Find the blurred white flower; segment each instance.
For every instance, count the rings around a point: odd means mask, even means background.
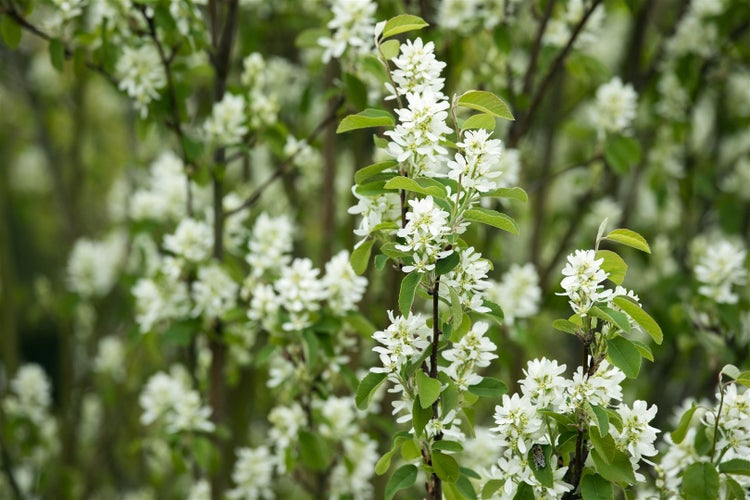
[[[295,229],[289,217],[285,215],[280,215],[276,217],[271,217],[263,211],[256,219],[248,245],[249,251],[245,258],[247,262],[251,267],[251,276],[258,278],[268,272],[274,275],[278,275],[283,267],[287,266],[290,261],[293,242],[293,237]]]
[[[720,239],[711,243],[700,256],[694,271],[698,280],[701,284],[698,290],[700,294],[710,298],[719,303],[733,304],[737,302],[739,297],[732,289],[734,285],[745,285],[747,277],[747,270],[744,263],[747,251],[740,243],[735,244],[727,240]]]
[[[504,315],[504,321],[512,326],[517,318],[528,318],[534,316],[538,311],[541,298],[541,289],[539,285],[539,277],[532,263],[528,263],[524,265],[513,264],[505,274],[500,282],[489,280],[490,286],[485,293],[488,299],[500,305]]]
[[[246,111],[246,103],[245,98],[241,95],[226,93],[220,102],[214,104],[211,115],[204,124],[204,132],[207,140],[213,143],[223,145],[234,145],[240,143],[249,130],[246,124],[247,120]]]
[[[195,263],[200,262],[209,258],[213,247],[213,232],[211,227],[204,222],[189,218],[181,220],[174,233],[164,236],[164,248],[178,256]]]
[[[186,382],[179,373],[171,374],[160,372],[149,378],[139,397],[139,402],[143,412],[140,419],[143,426],[147,426],[158,422],[164,425],[166,432],[173,433],[194,431],[209,432],[214,431],[214,425],[210,420],[211,408],[202,404],[198,392],[189,388]]]
[[[115,380],[120,381],[124,379],[125,375],[125,347],[121,339],[115,336],[111,335],[99,340],[97,352],[96,356],[93,361],[93,370],[98,373],[110,376]]]
[[[230,499],[243,500],[254,500],[264,498],[273,498],[272,488],[273,484],[273,478],[274,460],[266,446],[260,446],[256,448],[241,448],[236,451],[237,459],[232,474],[232,479],[236,486],[229,491],[227,495]]]
[[[125,45],[116,67],[116,73],[119,78],[119,89],[125,91],[134,102],[134,105],[139,112],[142,119],[148,116],[148,107],[151,102],[159,98],[159,93],[167,84],[166,74],[157,50],[153,45],[144,45],[138,48]]]
[[[206,318],[220,318],[236,305],[239,286],[218,263],[209,263],[199,268],[197,278],[192,285],[192,296],[194,301],[193,316],[202,315]]]
[[[120,233],[113,233],[104,240],[99,241],[82,238],[77,240],[69,257],[67,267],[67,284],[69,289],[87,298],[104,296],[112,289],[116,282],[120,268],[123,262],[125,250],[125,235]]]
[[[601,139],[608,133],[625,133],[630,126],[636,115],[637,101],[637,95],[631,84],[623,84],[619,77],[615,77],[609,82],[597,88],[595,104],[592,113],[592,119]]]
[[[332,19],[328,22],[327,26],[332,32],[329,37],[320,37],[317,43],[325,49],[322,58],[323,62],[327,63],[333,58],[339,59],[348,48],[352,48],[357,54],[366,54],[372,51],[374,46],[375,22],[374,16],[378,5],[370,0],[332,0],[331,5]]]
[[[354,309],[356,305],[362,298],[367,286],[367,278],[356,275],[349,262],[349,252],[344,250],[335,255],[326,265],[325,270],[325,275],[322,280],[322,283],[325,288],[326,299],[331,310],[336,314],[343,314]]]

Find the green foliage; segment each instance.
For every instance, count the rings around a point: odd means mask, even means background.
[[[501,118],[514,121],[514,117],[506,103],[501,99],[490,92],[484,91],[474,90],[463,93],[458,99],[456,103],[460,106],[469,108]]]
[[[359,113],[345,117],[337,127],[336,133],[342,133],[362,129],[375,127],[390,126],[394,126],[394,119],[392,115],[386,111],[377,109],[367,109]]]

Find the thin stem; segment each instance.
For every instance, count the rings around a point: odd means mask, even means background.
[[[544,13],[538,29],[532,50],[529,63],[524,78],[522,89],[522,93],[527,96],[530,92],[533,78],[541,49],[543,37],[546,31],[546,27],[551,16],[556,2],[555,0],[548,0]]]
[[[723,403],[725,394],[725,387],[721,383],[722,376],[723,375],[719,374],[720,396],[720,401],[718,410],[715,419],[714,431],[713,436],[710,457],[713,463],[713,461],[716,449],[717,440],[719,429],[719,425],[721,413],[723,407]]]
[[[439,307],[439,298],[440,276],[436,276],[434,287],[431,289],[432,299],[432,318],[433,322],[432,345],[432,350],[430,354],[430,369],[429,376],[436,380],[438,376],[438,351],[440,334],[438,313]],[[428,494],[431,499],[439,500],[442,499],[442,488],[441,479],[433,472],[430,479],[428,487]],[[440,396],[432,403],[432,419],[439,419],[439,412]],[[434,436],[434,441],[441,441],[443,436],[440,432]]]

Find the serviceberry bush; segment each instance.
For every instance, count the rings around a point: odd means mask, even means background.
[[[750,8],[744,0],[386,0],[226,0],[0,0],[0,397],[0,497],[157,499],[384,498],[639,498],[738,499],[750,496],[750,302],[747,249],[750,226]]]

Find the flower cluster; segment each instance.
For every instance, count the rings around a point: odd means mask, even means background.
[[[568,295],[569,303],[574,312],[581,316],[586,316],[591,307],[598,302],[610,300],[612,294],[611,290],[602,290],[605,286],[601,283],[608,278],[608,273],[601,269],[603,258],[597,259],[595,250],[577,250],[567,257],[568,262],[561,272],[565,276],[560,283],[565,292],[558,295]]]
[[[492,285],[486,277],[491,268],[491,262],[483,257],[472,246],[464,249],[458,249],[459,261],[457,265],[452,271],[441,277],[441,295],[450,301],[450,289],[454,290],[458,295],[461,305],[466,309],[481,313],[491,311],[483,303],[487,291]]]
[[[380,345],[372,349],[378,353],[383,366],[370,368],[372,372],[388,373],[392,381],[400,384],[401,380],[399,372],[408,364],[420,358],[425,349],[429,346],[429,338],[432,330],[426,325],[426,319],[421,314],[412,314],[407,318],[400,316],[394,316],[393,311],[388,312],[390,324],[385,330],[374,332],[373,337]]]
[[[694,269],[696,277],[701,284],[698,290],[700,294],[712,299],[718,303],[733,304],[737,303],[739,297],[733,290],[733,286],[745,284],[747,277],[747,270],[745,266],[746,250],[741,244],[734,244],[726,240],[721,239],[709,245],[701,255]]]
[[[202,404],[200,396],[198,392],[190,388],[186,380],[187,374],[178,372],[171,375],[163,372],[156,373],[148,380],[139,397],[139,402],[143,411],[140,422],[145,426],[157,423],[164,426],[166,432],[171,434],[183,432],[213,432],[214,424],[210,420],[211,409]]]
[[[490,362],[498,357],[495,353],[497,346],[485,336],[489,327],[487,322],[478,322],[457,342],[453,344],[451,348],[442,352],[443,358],[451,363],[443,370],[455,383],[460,391],[466,391],[469,386],[476,385],[482,381],[482,377],[476,372],[476,368],[483,368],[489,366]]]
[[[243,137],[248,133],[246,109],[246,99],[241,95],[226,93],[221,101],[214,104],[211,115],[204,124],[204,133],[207,141],[215,144],[224,145],[234,145],[242,142]]]
[[[625,133],[630,126],[636,115],[637,101],[637,95],[631,84],[623,84],[619,77],[615,77],[609,82],[597,88],[595,104],[592,113],[592,119],[601,139],[608,133]]]
[[[67,281],[69,289],[86,298],[99,297],[106,295],[116,283],[125,252],[125,242],[122,234],[114,233],[105,239],[100,241],[83,238],[77,239],[69,258],[67,268]]]
[[[396,95],[405,95],[409,93],[421,94],[428,90],[437,95],[442,91],[445,79],[439,76],[447,64],[436,59],[434,52],[434,42],[424,43],[420,37],[414,41],[408,40],[400,47],[400,54],[391,60],[396,67],[391,73],[395,88],[391,83],[385,84],[394,99]]]
[[[502,142],[497,139],[490,139],[491,133],[483,129],[465,131],[462,143],[458,141],[457,146],[463,149],[463,153],[455,153],[455,160],[448,161],[448,177],[458,182],[462,188],[484,193],[500,187],[498,178],[503,174],[499,169],[502,150]]]
[[[117,63],[116,72],[119,78],[119,88],[127,93],[134,103],[135,108],[139,111],[141,118],[146,118],[148,114],[148,107],[151,102],[158,99],[160,92],[167,84],[166,74],[157,49],[151,45],[143,45],[137,48],[126,45]]]
[[[521,265],[513,264],[499,283],[489,279],[490,287],[485,291],[488,299],[500,305],[504,313],[504,321],[509,325],[513,325],[518,318],[530,318],[538,312],[541,298],[541,290],[539,286],[539,277],[532,263]]]
[[[331,37],[322,37],[318,39],[318,44],[325,49],[321,60],[326,63],[333,58],[340,58],[349,47],[361,55],[371,52],[375,30],[375,22],[374,15],[378,5],[370,0],[333,0],[331,6],[332,18],[326,26],[332,31]]]
[[[436,261],[449,255],[454,252],[446,248],[448,244],[448,236],[451,231],[448,221],[451,215],[436,205],[431,195],[421,199],[413,199],[408,202],[411,209],[406,215],[407,224],[397,232],[398,236],[404,239],[404,243],[396,245],[399,250],[411,253],[413,257],[413,263],[402,268],[404,272],[416,271],[422,273],[434,270]]]

